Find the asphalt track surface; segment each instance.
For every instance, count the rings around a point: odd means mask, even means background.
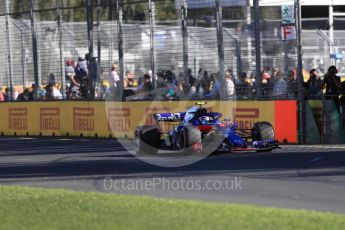
[[[345,145],[321,146],[285,146],[281,149],[270,153],[258,153],[246,152],[216,155],[208,157],[194,164],[182,167],[172,168],[161,167],[146,163],[132,155],[115,140],[83,139],[38,138],[0,137],[0,185],[19,185],[50,188],[63,188],[81,191],[90,191],[120,193],[125,194],[139,194],[162,197],[203,200],[220,202],[252,204],[275,207],[327,211],[345,213]],[[158,158],[152,158],[150,162],[161,161],[167,161],[171,159],[163,154]]]

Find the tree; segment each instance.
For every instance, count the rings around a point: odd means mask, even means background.
[[[86,21],[86,13],[85,9],[86,5],[86,0],[61,0],[63,11],[63,15],[64,21]],[[148,1],[143,1],[123,0],[124,20],[144,21],[148,19]],[[56,0],[40,0],[38,1],[34,1],[34,6],[38,20],[56,20]],[[156,19],[159,21],[176,19],[177,18],[174,6],[175,0],[156,0]],[[101,0],[101,20],[116,20],[116,12],[117,0]],[[14,17],[19,19],[24,17],[23,13],[27,14],[26,18],[28,18],[30,10],[30,0],[14,0],[12,1],[14,12]],[[97,0],[93,0],[95,8],[97,5]],[[95,9],[93,13],[97,13]]]

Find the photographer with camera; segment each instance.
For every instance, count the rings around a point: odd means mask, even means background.
[[[338,72],[336,67],[334,66],[330,66],[328,69],[327,73],[325,75],[321,85],[322,87],[322,89],[326,89],[325,98],[327,100],[333,100],[335,104],[338,111],[339,113],[340,111],[339,97],[340,93],[341,83],[340,77],[336,75]]]

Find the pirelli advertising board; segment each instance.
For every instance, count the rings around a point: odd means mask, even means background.
[[[66,102],[42,102],[20,103],[4,103],[0,104],[1,113],[0,126],[0,132],[2,135],[35,136],[69,136],[102,137],[132,138],[136,126],[146,124],[152,124],[152,114],[166,112],[182,112],[196,103],[191,101],[185,102],[181,101],[177,102],[81,102],[64,101]],[[238,123],[240,128],[250,129],[255,122],[264,121],[268,121],[274,126],[277,139],[282,142],[297,143],[297,106],[295,101],[267,101],[263,102],[251,101],[242,102],[222,101],[209,101],[205,106],[208,110],[223,113],[223,118]]]

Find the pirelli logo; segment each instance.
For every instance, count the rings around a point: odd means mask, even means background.
[[[130,108],[109,108],[108,111],[108,127],[109,131],[124,132],[129,132],[130,130],[130,120],[131,112]]]
[[[9,129],[12,130],[27,130],[28,128],[28,112],[27,108],[9,108]]]
[[[41,108],[40,111],[40,129],[43,131],[52,131],[59,130],[60,128],[60,109],[58,108]]]
[[[95,129],[95,109],[93,108],[75,108],[77,107],[73,108],[73,127],[74,131],[94,131]]]
[[[250,129],[253,127],[254,123],[258,121],[260,117],[260,112],[259,108],[235,108],[234,110],[233,108],[234,119],[232,120],[238,124],[239,128],[244,129]]]

